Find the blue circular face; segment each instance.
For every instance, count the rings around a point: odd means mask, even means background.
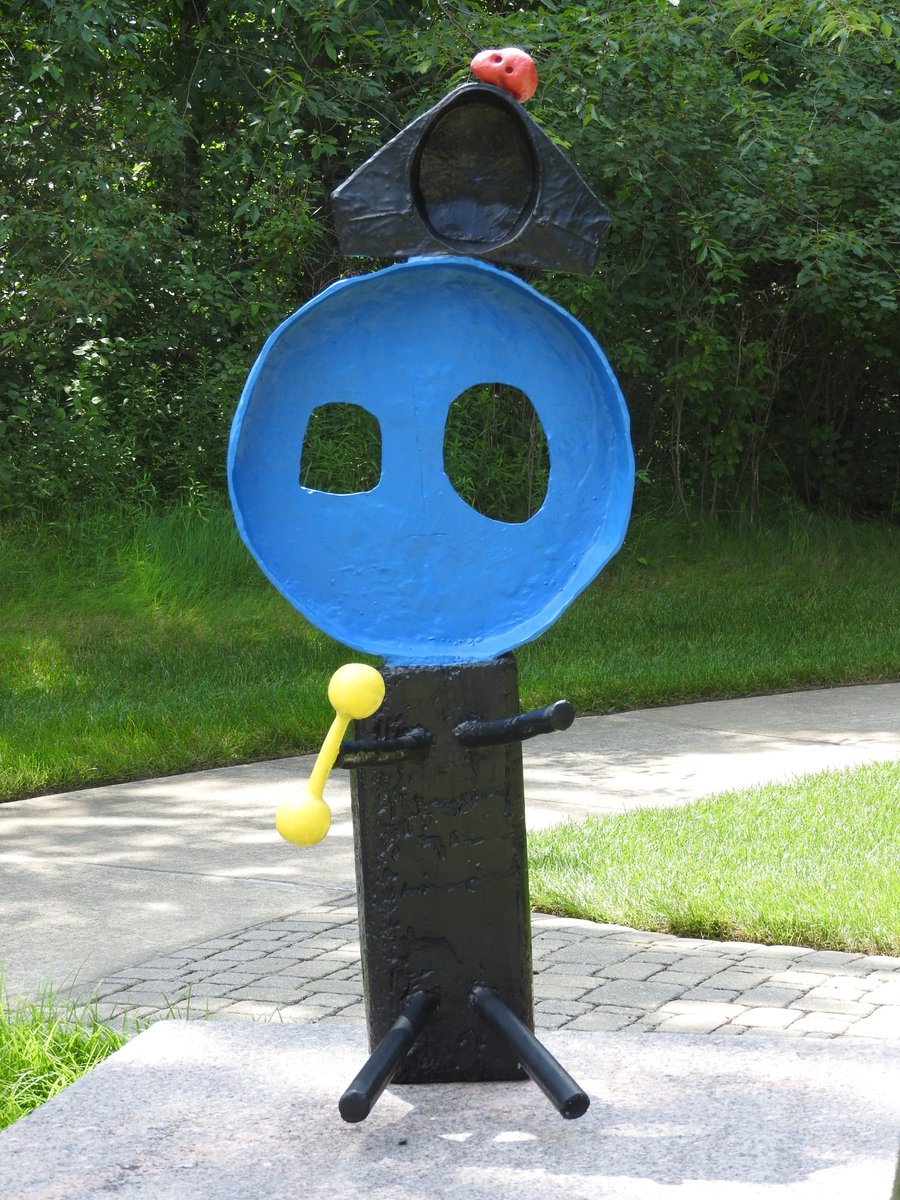
[[[470,258],[426,258],[336,283],[283,323],[269,339],[249,377],[233,423],[228,462],[229,484],[239,531],[258,563],[279,591],[314,624],[339,641],[395,664],[451,664],[489,659],[534,638],[553,623],[621,545],[629,518],[634,476],[627,409],[615,378],[598,344],[574,318],[511,274]],[[481,515],[458,495],[443,468],[443,433],[452,401],[469,388],[490,381],[508,385],[528,395],[546,433],[550,459],[549,487],[542,508],[525,523],[507,524]],[[381,480],[366,493],[332,494],[305,489],[299,481],[301,451],[310,414],[322,404],[359,404],[381,424]]]

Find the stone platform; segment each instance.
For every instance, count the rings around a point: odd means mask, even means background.
[[[332,1200],[339,1197],[550,1200],[889,1200],[900,1125],[900,1064],[891,1043],[768,1039],[719,1039],[687,1034],[547,1032],[541,1038],[591,1095],[591,1108],[580,1120],[564,1121],[532,1083],[390,1087],[365,1123],[347,1126],[337,1114],[337,1099],[367,1055],[365,1032],[360,1026],[174,1022],[156,1024],[82,1080],[0,1136],[0,1195],[9,1200],[264,1200]]]

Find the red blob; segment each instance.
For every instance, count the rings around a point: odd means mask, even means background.
[[[519,48],[509,47],[502,49],[490,49],[479,52],[471,61],[470,68],[477,78],[483,82],[495,85],[507,91],[519,102],[523,103],[532,97],[537,89],[538,77],[534,61],[529,54]]]

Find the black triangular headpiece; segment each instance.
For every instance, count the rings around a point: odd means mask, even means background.
[[[331,196],[340,247],[344,254],[389,258],[457,254],[525,267],[585,274],[593,272],[611,217],[563,154],[511,95],[493,86],[479,83],[463,85],[406,127],[332,192]]]

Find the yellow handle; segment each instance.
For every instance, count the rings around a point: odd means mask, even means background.
[[[283,838],[302,846],[315,844],[325,837],[331,822],[331,813],[323,798],[324,786],[338,756],[343,738],[350,721],[371,716],[383,702],[385,688],[383,678],[373,667],[351,662],[339,668],[329,683],[328,698],[337,713],[318,755],[305,793],[299,796],[287,798],[280,804],[275,817],[276,829]]]

